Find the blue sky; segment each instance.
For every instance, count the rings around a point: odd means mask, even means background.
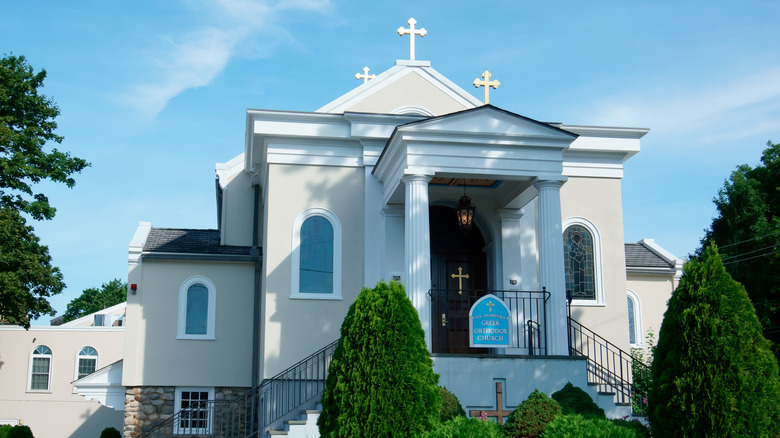
[[[417,42],[417,59],[430,61],[435,69],[480,99],[482,94],[470,84],[487,68],[502,85],[491,93],[492,104],[540,121],[651,128],[642,142],[642,151],[626,163],[623,185],[625,236],[628,243],[650,237],[679,257],[692,252],[715,213],[712,199],[737,164],[757,164],[767,140],[780,141],[780,1],[653,1],[419,1],[367,2],[332,0],[251,1],[247,0],[88,1],[4,1],[0,16],[0,52],[26,56],[35,70],[46,68],[48,75],[43,92],[60,105],[59,134],[66,137],[60,148],[93,163],[79,176],[74,190],[45,183],[40,188],[59,210],[53,221],[32,223],[66,278],[67,291],[51,300],[59,314],[84,289],[127,276],[127,245],[139,221],[150,221],[158,227],[215,228],[214,163],[227,161],[244,150],[245,108],[312,111],[360,84],[353,76],[367,64],[375,74],[408,57],[408,37],[399,37],[395,30],[413,16],[429,33]]]

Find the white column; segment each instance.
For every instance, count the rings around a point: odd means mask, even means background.
[[[418,313],[425,335],[426,344],[431,352],[431,306],[428,294],[431,287],[429,217],[428,184],[432,177],[423,175],[406,175],[401,179],[405,186],[404,239],[404,257],[405,269],[404,284],[407,293]]]
[[[503,285],[502,289],[507,290],[522,290],[521,274],[525,274],[521,271],[522,256],[521,249],[521,232],[520,221],[523,215],[522,210],[511,209],[513,210],[503,209],[498,211],[501,222],[502,252],[502,265]]]
[[[561,181],[540,181],[533,183],[538,191],[538,228],[540,285],[546,288],[551,294],[547,307],[547,329],[548,354],[555,355],[568,355],[568,328],[566,310],[565,272],[563,255],[562,226],[560,194]]]

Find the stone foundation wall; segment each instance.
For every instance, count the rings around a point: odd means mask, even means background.
[[[175,387],[169,386],[145,386],[141,387],[127,387],[125,394],[124,438],[134,438],[147,431],[160,422],[168,419],[173,416],[176,411],[175,402]],[[249,390],[249,388],[236,388],[216,387],[215,392],[215,400],[231,400],[236,399]]]

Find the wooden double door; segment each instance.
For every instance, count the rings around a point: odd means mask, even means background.
[[[432,333],[433,351],[439,353],[477,354],[485,350],[469,348],[469,323],[468,316],[470,308],[478,299],[486,294],[487,284],[487,258],[484,252],[484,238],[475,226],[468,232],[463,232],[458,229],[454,210],[444,207],[432,207],[430,212],[431,222],[431,262]]]

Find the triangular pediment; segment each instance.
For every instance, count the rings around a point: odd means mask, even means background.
[[[479,100],[432,68],[428,61],[397,61],[395,66],[317,110],[317,112],[336,113],[353,112],[395,114],[413,114],[435,116],[471,109],[482,104]]]
[[[547,137],[551,139],[559,139],[568,143],[576,139],[577,135],[546,123],[537,121],[499,108],[491,105],[486,105],[476,108],[410,123],[400,127],[399,130],[409,131],[413,130],[444,133],[448,132],[455,133],[468,137],[472,135],[518,137]]]
[[[578,138],[577,134],[489,105],[446,115],[412,122],[397,127],[389,139],[374,169],[374,173],[385,187],[384,202],[396,202],[402,198],[401,187],[401,177],[412,174],[434,177],[454,177],[513,181],[503,185],[505,191],[509,187],[506,197],[512,198],[516,192],[524,190],[532,180],[565,180],[563,173],[563,153]]]

